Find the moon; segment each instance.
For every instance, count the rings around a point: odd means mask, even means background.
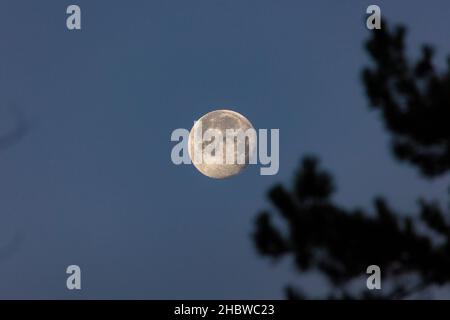
[[[188,143],[188,152],[194,166],[203,174],[208,177],[218,179],[222,179],[237,175],[243,171],[249,163],[250,156],[255,152],[256,140],[256,136],[250,136],[245,139],[245,155],[242,155],[242,149],[234,147],[234,163],[226,162],[226,147],[225,142],[227,134],[227,129],[242,130],[245,132],[249,129],[254,129],[249,120],[239,113],[231,110],[222,109],[210,112],[204,115],[195,123],[190,132]],[[207,161],[196,162],[194,158],[195,132],[201,132],[202,137],[208,129],[214,129],[222,135],[224,141],[222,151],[223,158],[221,163],[211,163]],[[210,142],[199,142],[200,150],[198,150],[203,159],[207,159],[211,156],[207,151],[207,145],[215,141],[213,140]],[[245,162],[239,164],[237,160],[239,156],[245,156]],[[235,141],[233,137],[233,142]]]

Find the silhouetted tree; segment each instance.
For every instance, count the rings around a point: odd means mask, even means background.
[[[346,299],[361,298],[403,298],[422,290],[433,284],[440,285],[450,282],[450,225],[438,204],[419,199],[418,214],[407,215],[394,212],[383,197],[374,200],[374,214],[358,209],[351,210],[336,204],[331,197],[336,188],[331,175],[321,168],[317,157],[306,156],[302,161],[291,190],[279,185],[273,187],[268,195],[287,228],[274,227],[273,216],[267,212],[260,213],[256,220],[256,229],[252,237],[260,254],[276,259],[288,255],[293,257],[297,271],[318,270],[330,281],[330,291],[327,298],[342,298]],[[398,27],[392,32],[383,21],[382,30],[373,30],[365,48],[373,59],[374,65],[363,70],[362,79],[372,107],[381,111],[383,121],[392,137],[393,154],[399,159],[413,164],[428,178],[446,173],[450,168],[450,127],[447,122],[450,118],[450,56],[446,72],[439,74],[434,68],[432,62],[433,50],[428,46],[423,47],[422,56],[417,62],[411,62],[407,59],[404,45],[405,27]],[[381,267],[384,284],[391,284],[376,293],[365,289],[353,293],[349,288],[351,281],[365,275],[366,268],[373,263]],[[307,297],[300,291],[290,286],[285,289],[287,297],[293,299]]]
[[[375,67],[363,69],[363,80],[367,94],[373,107],[381,111],[385,125],[392,134],[393,138],[392,144],[394,153],[399,159],[406,160],[417,166],[426,175],[431,177],[442,174],[450,169],[450,127],[448,123],[450,116],[450,55],[447,60],[447,70],[439,74],[432,65],[433,49],[426,44],[422,49],[422,56],[416,63],[409,63],[406,57],[404,46],[405,28],[399,26],[392,34],[385,26],[383,29],[375,31],[371,40],[367,42],[366,48],[375,62]]]

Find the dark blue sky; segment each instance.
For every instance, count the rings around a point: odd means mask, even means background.
[[[320,156],[323,163],[335,175],[339,189],[336,198],[342,205],[368,207],[375,195],[386,195],[397,209],[413,212],[419,195],[444,201],[449,177],[431,181],[423,181],[413,168],[396,162],[388,152],[388,140],[377,113],[370,112],[359,78],[360,70],[368,61],[362,45],[369,34],[364,22],[365,8],[374,1],[196,1],[41,1],[3,0],[0,5],[0,132],[5,132],[13,124],[6,107],[14,104],[25,114],[31,125],[29,134],[15,146],[0,152],[0,244],[8,244],[16,235],[19,240],[14,253],[0,260],[0,298],[283,298],[283,285],[298,278],[292,271],[288,258],[277,265],[258,256],[250,238],[254,219],[259,210],[269,207],[264,194],[276,182],[289,183],[302,155],[312,153]],[[221,181],[208,179],[190,166],[174,166],[170,159],[170,133],[177,128],[190,128],[194,120],[216,108],[230,108],[242,113],[258,128],[280,128],[280,173],[275,176],[260,176],[258,167],[250,168],[240,176]],[[450,52],[448,37],[450,2],[444,1],[376,1],[387,21],[407,24],[409,52],[417,56],[419,43],[428,42],[438,47],[437,64],[444,65],[444,54]],[[82,11],[82,31],[70,32],[65,27],[66,7],[75,2]],[[65,267],[76,263],[82,270],[82,292],[67,291]],[[320,291],[321,284],[312,277],[303,277],[306,292]]]

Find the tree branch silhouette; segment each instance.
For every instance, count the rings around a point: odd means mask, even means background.
[[[366,91],[373,108],[381,111],[386,127],[392,136],[392,148],[395,154],[399,159],[407,161],[418,167],[425,176],[432,177],[442,174],[450,169],[450,127],[447,122],[450,117],[450,56],[448,56],[446,70],[440,73],[435,70],[432,61],[434,50],[429,44],[422,47],[422,57],[417,61],[409,63],[406,57],[404,39],[407,30],[403,27],[397,27],[392,33],[384,22],[383,28],[373,32],[373,36],[366,44],[366,48],[375,63],[374,67],[368,67],[363,70],[362,76]]]
[[[296,271],[318,270],[329,280],[330,288],[327,298],[336,299],[400,299],[422,291],[432,284],[441,285],[450,281],[450,226],[443,211],[438,204],[419,199],[417,214],[401,214],[393,210],[386,199],[379,197],[374,199],[373,210],[347,209],[334,202],[332,196],[336,189],[332,175],[320,167],[319,159],[312,156],[305,156],[289,190],[279,184],[270,189],[268,197],[278,213],[277,217],[283,220],[286,228],[277,228],[272,221],[274,216],[266,211],[257,216],[253,239],[259,254],[278,260],[285,255],[293,256]],[[428,46],[423,47],[422,56],[418,61],[410,62],[406,57],[404,41],[406,31],[405,27],[397,27],[392,32],[384,21],[382,30],[374,30],[365,46],[374,64],[363,69],[362,80],[372,107],[381,112],[383,121],[392,138],[393,153],[400,160],[413,164],[428,178],[444,174],[450,167],[450,127],[446,123],[450,117],[450,60],[446,71],[440,75],[434,68],[432,62],[433,50]],[[382,269],[383,283],[392,283],[391,287],[376,293],[365,289],[355,293],[348,288],[351,281],[365,275],[366,268],[374,263]],[[302,299],[309,298],[300,290],[288,285],[285,290],[288,299]],[[411,284],[401,280],[410,275],[416,275],[417,279]]]
[[[21,111],[15,107],[10,107],[9,110],[13,118],[14,124],[13,128],[7,132],[0,136],[0,150],[5,149],[16,144],[19,141],[28,133],[29,129],[29,125]]]
[[[8,131],[0,136],[0,150],[6,149],[14,145],[20,141],[27,134],[29,130],[29,126],[27,121],[25,117],[19,109],[15,107],[11,107],[9,110],[13,118],[14,124],[12,128]],[[15,232],[10,240],[6,243],[1,245],[0,250],[0,260],[5,260],[16,252],[20,246],[21,240],[19,233]]]

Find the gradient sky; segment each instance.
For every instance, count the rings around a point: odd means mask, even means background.
[[[291,281],[302,285],[307,293],[320,292],[324,285],[313,276],[297,277],[288,258],[276,264],[258,255],[250,237],[255,216],[261,209],[270,208],[265,196],[269,187],[278,182],[289,183],[302,155],[313,153],[319,156],[324,166],[334,174],[338,188],[335,199],[347,207],[369,207],[374,196],[385,195],[399,211],[414,212],[418,195],[445,202],[448,177],[425,182],[413,167],[396,162],[389,153],[387,137],[377,112],[370,112],[359,77],[361,68],[369,62],[362,43],[369,35],[364,18],[367,5],[377,3],[389,23],[402,23],[409,27],[407,42],[410,54],[416,57],[419,45],[425,42],[437,45],[437,65],[443,65],[445,54],[449,53],[450,1],[239,1],[195,0],[109,1],[103,0],[43,1],[1,0],[0,8],[0,134],[13,125],[6,107],[14,105],[24,113],[30,124],[29,134],[14,147],[0,151],[0,245],[18,239],[15,251],[0,260],[0,298],[117,298],[162,299],[283,298],[282,288]],[[174,166],[170,159],[172,129],[191,127],[195,119],[216,108],[230,108],[243,114],[258,128],[280,128],[280,170],[277,176],[259,176],[259,167],[253,166],[237,177],[220,181],[208,179],[190,166]],[[82,30],[74,33],[65,29],[66,6],[76,3],[82,9]],[[67,291],[65,268],[75,263],[82,268],[82,291]]]

